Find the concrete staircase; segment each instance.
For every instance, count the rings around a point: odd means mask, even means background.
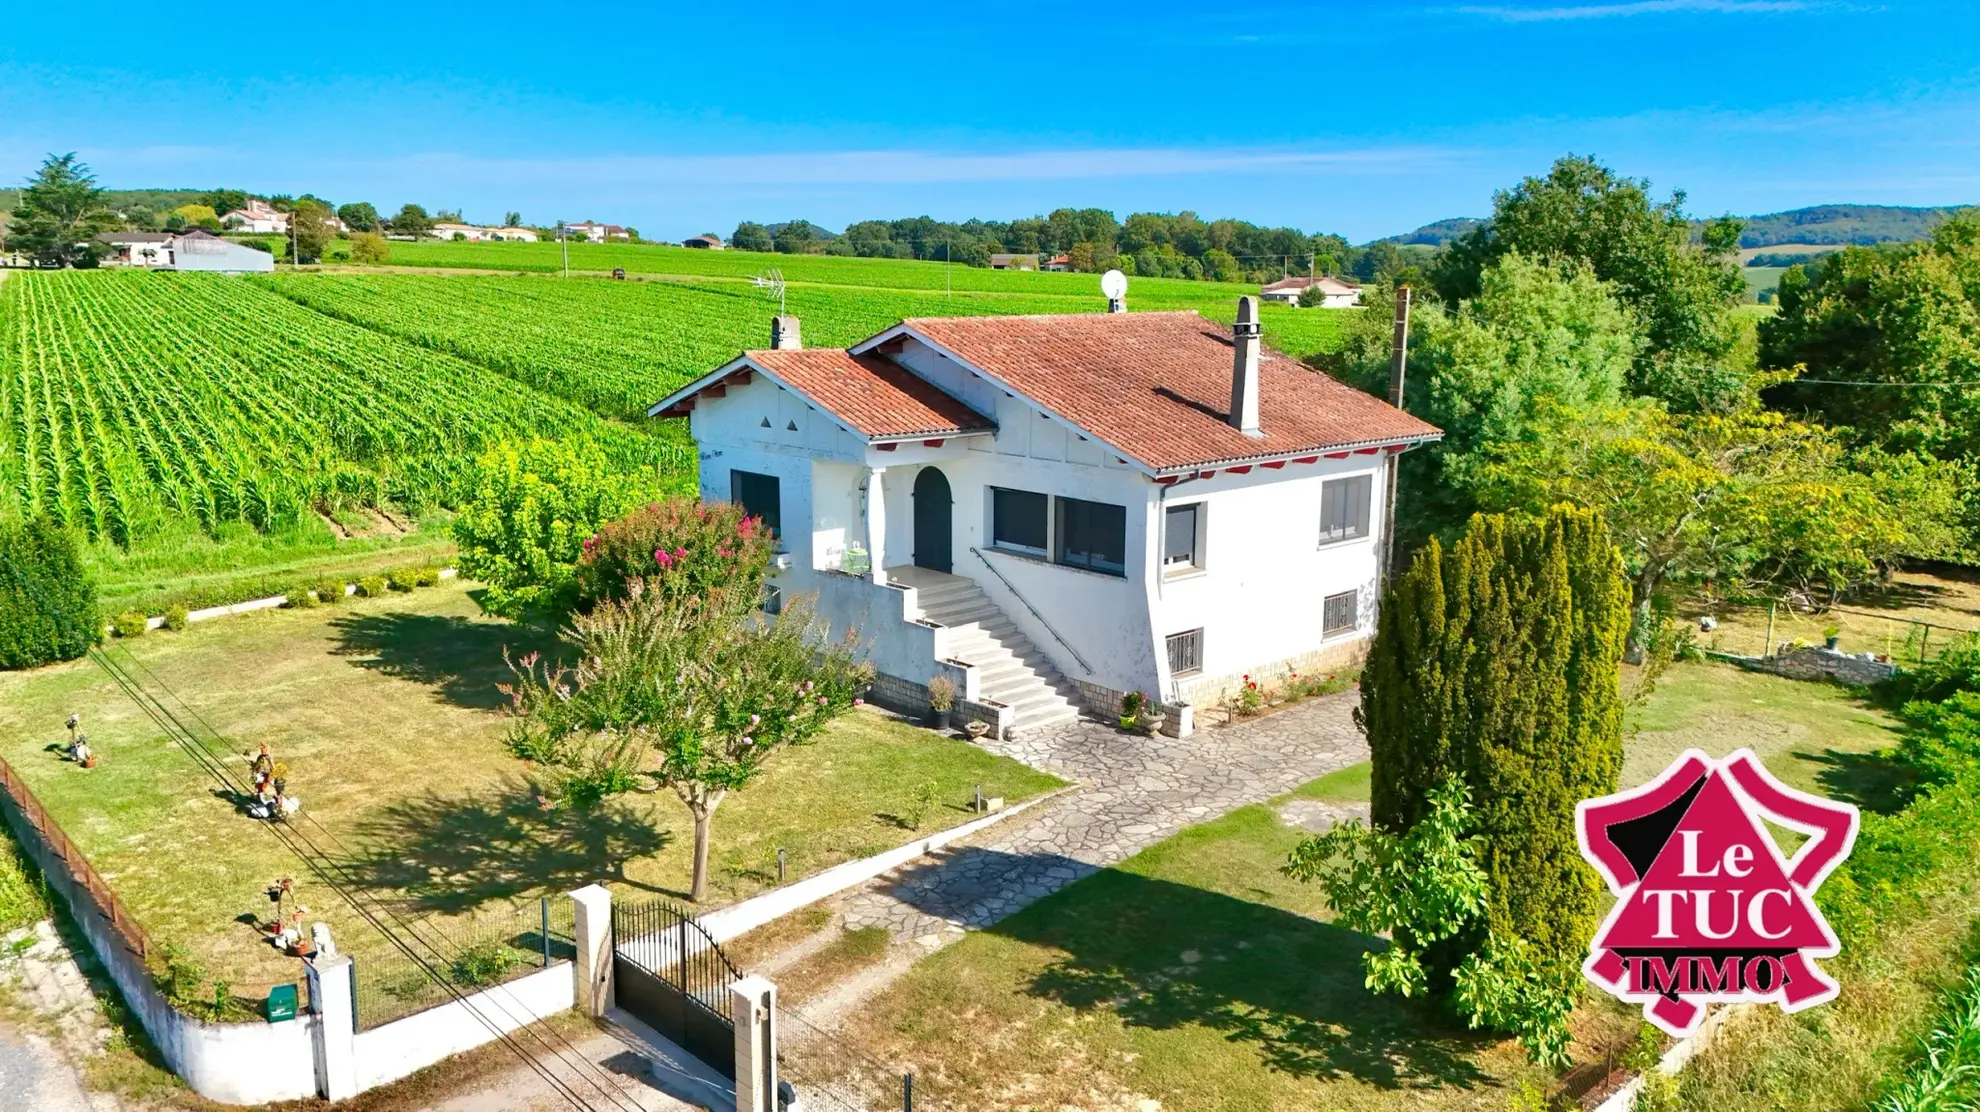
[[[915,587],[923,618],[949,628],[948,646],[951,657],[978,668],[982,696],[1013,708],[1016,728],[1026,730],[1075,720],[1081,712],[1078,691],[973,580],[919,568],[887,569],[890,579]]]

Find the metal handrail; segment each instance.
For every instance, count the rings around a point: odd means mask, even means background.
[[[986,555],[976,546],[970,546],[970,550],[983,563],[1044,627],[1073,657],[1089,676],[1094,674],[1094,669],[1078,652],[1023,595],[988,559]]]

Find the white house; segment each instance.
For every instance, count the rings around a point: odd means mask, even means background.
[[[119,231],[99,234],[95,239],[110,248],[101,260],[104,266],[131,266],[157,268],[170,268],[172,264],[172,245],[177,236],[170,233]]]
[[[288,215],[273,209],[267,202],[259,198],[249,198],[244,208],[228,212],[222,216],[222,224],[230,230],[253,233],[286,233],[288,229]]]
[[[803,350],[795,318],[776,318],[770,350],[746,352],[654,404],[652,416],[688,416],[699,451],[702,497],[736,500],[779,531],[782,552],[771,585],[780,592],[818,592],[820,612],[837,627],[857,626],[878,672],[876,699],[924,708],[928,681],[945,674],[958,685],[961,715],[1027,728],[1069,718],[1084,707],[1111,714],[1126,691],[1150,692],[1173,709],[1171,727],[1188,729],[1188,707],[1234,691],[1246,674],[1267,679],[1357,657],[1373,628],[1386,463],[1391,455],[1442,436],[1437,429],[1261,345],[1255,298],[1244,298],[1230,330],[1193,312],[908,319],[848,349]]]
[[[630,239],[630,233],[623,227],[611,224],[602,224],[590,221],[565,225],[569,235],[575,238],[580,238],[596,243],[603,243],[609,239],[626,240]]]
[[[505,226],[486,230],[490,239],[509,242],[537,242],[539,237],[532,228]]]
[[[182,271],[206,271],[228,273],[265,273],[274,271],[274,260],[271,253],[224,240],[201,231],[195,231],[176,237],[171,244],[171,268]]]
[[[1310,288],[1318,288],[1322,308],[1345,308],[1359,306],[1363,287],[1355,283],[1331,276],[1315,277],[1289,277],[1261,287],[1260,296],[1266,300],[1297,306],[1302,295]]]

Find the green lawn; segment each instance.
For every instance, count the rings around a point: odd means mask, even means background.
[[[1305,785],[1287,796],[1190,828],[924,960],[865,1011],[851,1033],[871,1051],[914,1070],[935,1107],[1132,1109],[1145,1098],[1172,1109],[1504,1109],[1521,1082],[1550,1083],[1511,1043],[1479,1037],[1430,1008],[1366,992],[1360,956],[1374,940],[1331,926],[1320,892],[1277,872],[1302,833],[1279,810],[1296,798],[1341,804],[1367,800],[1369,766],[1365,762]],[[1888,720],[1841,689],[1745,673],[1721,664],[1675,666],[1634,716],[1623,782],[1640,783],[1691,744],[1718,755],[1745,745],[1791,785],[1873,802],[1887,783],[1874,751],[1893,742]],[[1636,1030],[1631,1011],[1591,993],[1576,1018],[1576,1062],[1596,1061]]]
[[[691,826],[685,809],[667,792],[622,796],[594,814],[539,809],[529,770],[506,752],[498,682],[508,676],[501,655],[549,645],[545,632],[483,617],[464,585],[449,585],[321,610],[260,612],[129,641],[128,651],[221,733],[237,770],[262,739],[290,766],[290,785],[354,874],[413,914],[462,916],[603,880],[629,894],[680,893],[688,883]],[[360,959],[386,945],[256,822],[216,795],[214,783],[87,660],[0,677],[0,753],[14,766],[159,942],[181,941],[249,996],[295,975],[295,963],[278,957],[237,917],[267,907],[260,890],[281,874],[297,874],[305,902]],[[911,836],[896,822],[923,781],[934,780],[946,805],[924,823],[931,829],[964,821],[973,785],[1014,800],[1052,788],[1056,780],[980,749],[861,710],[848,715],[812,747],[780,756],[760,783],[730,797],[715,817],[711,903],[726,903],[775,885],[776,850],[785,847],[791,878],[896,845]],[[79,712],[103,763],[85,772],[50,753],[68,713]]]

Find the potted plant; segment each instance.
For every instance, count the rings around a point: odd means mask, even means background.
[[[990,724],[981,720],[971,720],[965,724],[965,731],[971,739],[979,741],[990,732]]]
[[[1124,695],[1121,702],[1119,718],[1119,725],[1123,732],[1134,729],[1145,704],[1144,696],[1139,691],[1131,691]]]
[[[954,683],[947,677],[938,675],[929,681],[929,705],[933,720],[934,728],[946,731],[950,726],[950,720],[956,691]]]
[[[1840,626],[1830,625],[1824,629],[1825,647],[1830,650],[1837,650],[1839,643]]]
[[[1151,737],[1160,732],[1166,721],[1166,713],[1152,695],[1145,694],[1141,695],[1141,711],[1138,721],[1138,726],[1143,733]]]

